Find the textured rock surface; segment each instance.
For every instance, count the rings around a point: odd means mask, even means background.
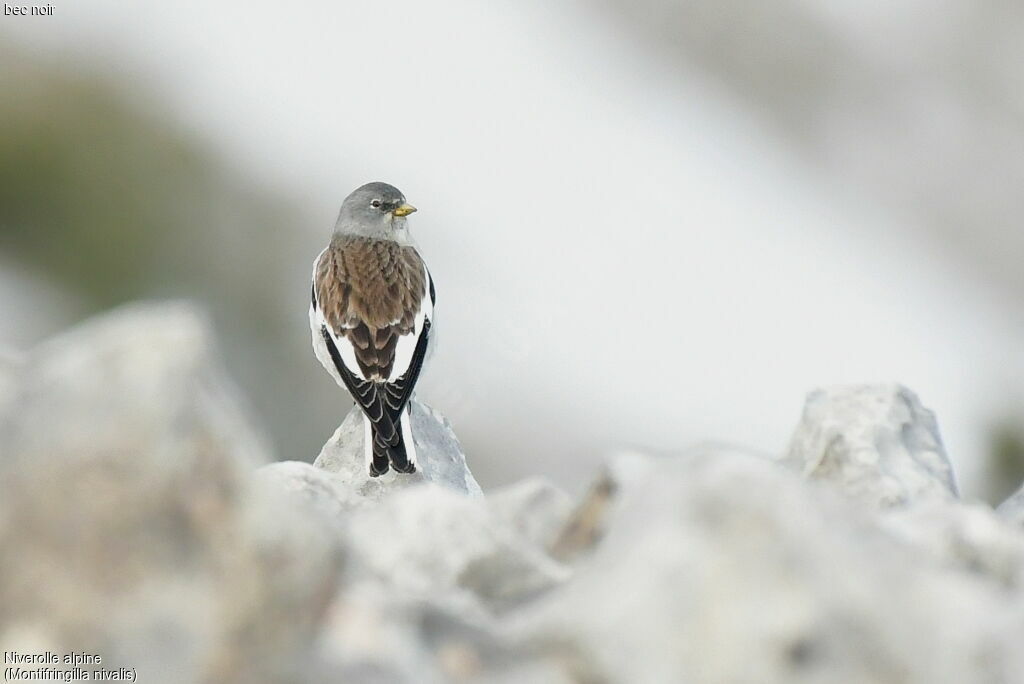
[[[831,481],[838,484],[850,495],[884,506],[892,506],[927,497],[956,497],[957,491],[953,472],[941,441],[934,415],[923,407],[914,393],[898,385],[839,387],[819,390],[808,395],[802,419],[793,436],[785,462],[799,468],[806,477]]]
[[[23,357],[0,366],[0,650],[99,653],[107,665],[135,667],[141,682],[286,684],[592,682],[988,684],[1024,682],[1024,531],[1019,494],[999,509],[959,501],[932,415],[905,388],[851,387],[812,393],[788,454],[780,459],[724,447],[698,447],[677,455],[620,454],[602,467],[578,502],[543,480],[530,480],[481,496],[451,428],[440,415],[417,403],[413,410],[422,466],[418,475],[369,479],[364,470],[360,415],[351,413],[316,462],[273,462],[219,365],[203,318],[180,304],[123,309],[56,338]]]
[[[909,508],[890,511],[878,519],[879,524],[887,531],[931,558],[937,564],[970,573],[1014,591],[1024,587],[1024,535],[985,504],[962,504],[937,500],[931,500]]]
[[[713,449],[659,461],[648,477],[619,488],[609,529],[593,554],[577,566],[575,578],[518,617],[514,630],[523,652],[558,661],[585,681],[658,682],[945,682],[1024,681],[1024,658],[1017,644],[1024,632],[1020,585],[967,567],[952,572],[949,568],[957,543],[925,553],[891,535],[869,510],[860,509],[827,487],[810,484],[768,461]],[[1009,553],[1002,543],[1012,540],[1014,563],[1019,570],[1020,537],[1004,529],[976,534],[974,552],[986,562],[1003,563]],[[915,523],[937,542],[948,523],[919,518]]]
[[[495,516],[509,526],[514,532],[540,548],[549,548],[554,544],[567,523],[573,508],[573,501],[565,492],[544,479],[533,478],[496,490],[488,495],[489,507]]]
[[[257,470],[257,482],[262,489],[276,491],[285,495],[294,505],[320,513],[336,524],[341,525],[349,518],[345,515],[354,509],[367,504],[369,500],[347,486],[343,480],[334,474],[305,462],[283,461],[264,465]]]
[[[495,610],[549,588],[567,577],[568,571],[556,563],[505,519],[494,514],[484,499],[471,497],[431,484],[398,491],[376,506],[363,509],[354,514],[349,524],[349,548],[353,550],[353,567],[409,596],[441,598],[471,606],[471,598]]]
[[[261,487],[281,491],[299,507],[327,517],[343,539],[351,560],[345,575],[352,581],[368,581],[394,589],[406,596],[457,603],[479,614],[481,610],[493,610],[549,588],[566,578],[568,570],[550,558],[544,550],[571,506],[567,495],[546,482],[532,481],[509,488],[489,500],[427,482],[395,489],[380,497],[376,491],[364,497],[337,475],[301,462],[282,462],[264,466],[257,471]]]
[[[1000,515],[1024,528],[1024,485],[1011,496],[999,506],[997,510]]]
[[[359,408],[353,407],[339,428],[325,445],[313,464],[336,474],[348,488],[359,492],[361,496],[377,500],[385,493],[425,482],[431,482],[453,490],[473,495],[482,495],[481,489],[469,470],[457,438],[446,419],[414,398],[412,402],[411,420],[418,461],[416,473],[411,476],[396,473],[392,469],[382,476],[373,478],[368,475],[363,448],[364,440],[363,418]]]
[[[0,642],[5,650],[100,653],[111,666],[136,667],[140,682],[200,682],[305,681],[311,643],[338,575],[340,546],[328,531],[273,495],[259,496],[249,484],[248,472],[268,457],[218,366],[203,319],[186,306],[164,305],[122,309],[45,343],[26,358],[13,401],[0,419],[0,441],[8,458],[0,459]]]

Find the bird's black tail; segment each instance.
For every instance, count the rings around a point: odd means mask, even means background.
[[[401,412],[397,415],[384,415],[383,420],[371,424],[371,429],[373,452],[370,467],[370,476],[376,477],[386,473],[391,466],[397,473],[410,474],[416,471],[415,463],[410,459],[406,446],[401,423]]]
[[[402,419],[409,420],[409,414],[405,410],[420,369],[426,348],[427,336],[430,327],[428,319],[417,343],[413,361],[406,373],[393,383],[373,381],[357,377],[346,367],[326,323],[322,326],[321,333],[329,353],[343,383],[361,409],[371,428],[372,453],[369,473],[373,478],[385,474],[391,466],[399,473],[415,473],[415,458],[410,458],[404,440],[402,428]]]

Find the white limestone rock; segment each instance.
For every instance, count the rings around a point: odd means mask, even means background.
[[[944,553],[926,553],[878,522],[875,510],[861,507],[820,484],[810,482],[769,460],[717,449],[702,449],[671,459],[657,459],[647,477],[618,488],[605,535],[591,554],[576,563],[574,578],[514,616],[508,632],[522,659],[561,663],[577,680],[615,682],[726,682],[758,684],[898,681],[917,684],[970,684],[994,681],[1024,681],[1024,604],[1019,583],[1006,582],[999,571],[979,573],[967,564],[949,563]],[[924,518],[909,524],[932,525]]]
[[[490,510],[496,517],[507,525],[517,534],[540,548],[549,548],[553,545],[573,510],[574,504],[570,496],[562,490],[543,478],[531,478],[499,489],[488,494],[487,499]]]
[[[313,465],[335,474],[344,485],[367,500],[376,501],[389,492],[428,482],[472,496],[482,496],[482,491],[469,469],[457,438],[449,423],[442,415],[413,398],[411,404],[411,425],[418,458],[417,471],[414,475],[397,473],[392,469],[378,477],[370,477],[365,461],[363,417],[358,407],[353,407],[340,426],[324,446]]]
[[[491,610],[500,610],[546,590],[568,578],[568,571],[491,510],[483,498],[471,497],[435,484],[429,483],[391,493],[376,505],[353,511],[348,524],[347,541],[353,560],[349,575],[369,576],[406,595],[437,600],[441,597],[475,612],[478,605]]]
[[[628,452],[610,460],[578,503],[544,480],[527,480],[482,497],[448,422],[420,403],[412,404],[420,471],[369,478],[363,460],[361,415],[352,411],[313,464],[273,463],[236,393],[221,372],[204,319],[187,306],[170,305],[127,307],[62,335],[15,362],[0,363],[0,642],[6,650],[102,653],[106,664],[133,666],[145,682],[325,682],[647,682],[980,684],[1024,681],[1024,494],[1018,493],[995,513],[988,506],[961,503],[932,416],[902,387],[843,387],[812,394],[784,462],[732,448],[705,446],[667,457]]]
[[[333,525],[342,525],[346,519],[346,514],[354,509],[367,504],[367,500],[349,487],[340,477],[335,474],[305,462],[291,461],[282,461],[265,465],[256,471],[256,480],[260,487],[266,490],[275,490],[285,496],[295,505],[307,510],[311,510],[323,516]]]
[[[1024,485],[1019,490],[1004,501],[997,509],[998,514],[1019,527],[1024,528]]]
[[[800,470],[806,478],[832,482],[857,499],[882,507],[903,505],[911,501],[934,497],[949,499],[958,496],[953,471],[942,444],[934,415],[922,405],[914,393],[898,385],[866,385],[836,387],[818,390],[808,396],[801,421],[793,436],[784,462]]]
[[[239,393],[225,375],[217,357],[208,322],[202,314],[187,304],[175,302],[145,305],[130,305],[93,319],[39,345],[26,358],[18,376],[15,405],[10,406],[8,421],[0,425],[9,452],[42,466],[64,467],[74,458],[115,458],[141,446],[155,450],[180,451],[185,455],[201,454],[206,447],[228,454],[228,460],[238,467],[248,467],[270,459],[267,447],[256,425],[248,419]],[[155,459],[152,464],[164,469],[183,471],[195,466],[194,460],[179,458]]]
[[[343,513],[343,536],[347,561],[343,589],[329,612],[328,622],[318,640],[317,650],[343,681],[433,682],[470,681],[495,656],[505,662],[506,650],[497,628],[504,614],[530,602],[569,579],[571,571],[548,556],[544,544],[568,508],[561,492],[541,483],[528,483],[499,495],[497,501],[471,496],[430,482],[385,493],[378,501],[361,500]],[[318,484],[312,488],[314,499],[327,490]],[[335,475],[319,470],[326,479]]]
[[[668,455],[650,455],[637,451],[621,451],[608,460],[592,482],[588,490],[574,508],[550,546],[553,557],[563,562],[575,561],[588,554],[599,545],[616,514],[625,492],[632,491],[661,469],[663,465],[673,463],[677,457]],[[731,445],[709,443],[695,446],[693,450],[700,451],[730,453],[755,458],[769,459],[768,455]]]
[[[877,519],[879,525],[906,544],[915,547],[922,558],[930,558],[937,566],[961,570],[1012,591],[1024,591],[1024,531],[996,513],[988,504],[930,499],[911,507],[892,509],[883,512]]]
[[[341,555],[337,538],[318,521],[250,483],[252,468],[269,458],[234,389],[221,370],[205,318],[186,304],[128,306],[79,326],[31,351],[17,376],[14,398],[0,417],[0,549],[0,642],[4,647],[101,654],[105,665],[137,668],[139,681],[172,684],[183,682],[305,682],[314,663],[310,646],[338,581]]]

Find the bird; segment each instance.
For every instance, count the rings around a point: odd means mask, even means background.
[[[396,187],[382,182],[370,182],[352,191],[343,201],[331,240],[314,261],[309,315],[314,354],[339,385],[346,389],[362,411],[364,432],[364,456],[370,477],[379,477],[392,468],[398,473],[416,473],[417,460],[410,419],[410,401],[426,357],[436,296],[433,280],[409,233],[408,216],[417,210]]]

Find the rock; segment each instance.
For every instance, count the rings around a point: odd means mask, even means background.
[[[331,663],[332,680],[342,684],[350,682],[376,682],[421,684],[469,681],[482,670],[483,660],[502,652],[503,646],[492,622],[468,619],[457,609],[434,600],[412,600],[384,585],[365,582],[350,583],[337,602],[319,639],[318,652],[324,661]]]
[[[544,481],[531,481],[500,490],[492,500],[423,480],[414,486],[382,487],[365,496],[335,473],[292,461],[264,466],[258,473],[262,485],[283,493],[299,506],[334,520],[328,524],[341,538],[347,561],[342,589],[328,611],[326,624],[317,639],[316,653],[340,682],[442,682],[467,679],[503,649],[493,619],[528,602],[568,579],[570,571],[547,555],[545,548],[572,506],[567,495]]]
[[[367,504],[368,500],[364,498],[347,486],[340,477],[335,474],[305,462],[284,461],[265,465],[258,469],[256,475],[257,481],[261,487],[279,492],[289,498],[293,504],[321,515],[332,525],[340,525],[346,519],[345,514],[356,508]]]
[[[401,474],[391,470],[381,476],[374,478],[369,476],[363,450],[364,431],[362,415],[358,407],[353,407],[339,428],[325,445],[313,465],[336,474],[345,487],[372,501],[378,501],[385,493],[422,483],[429,482],[473,496],[482,496],[482,491],[469,469],[457,438],[448,422],[442,415],[413,398],[411,409],[411,425],[418,456],[417,472],[411,475]]]
[[[379,501],[354,505],[344,516],[343,533],[348,560],[344,585],[319,640],[318,651],[339,675],[338,681],[423,682],[469,681],[483,672],[485,661],[520,671],[499,635],[498,622],[503,614],[534,600],[570,577],[569,570],[547,556],[543,546],[569,507],[564,493],[545,483],[534,481],[499,492],[497,501],[471,496],[431,483],[389,491]],[[335,475],[321,471],[327,479]]]
[[[569,562],[592,550],[603,537],[614,506],[620,483],[607,468],[600,473],[579,504],[572,512],[553,540],[550,547],[552,556],[561,562]]]
[[[646,478],[619,488],[604,538],[588,557],[577,562],[573,579],[513,616],[507,632],[524,660],[558,662],[578,680],[613,682],[845,682],[896,681],[925,684],[1024,681],[1024,657],[1019,646],[1024,630],[1021,594],[1012,586],[964,568],[950,568],[946,562],[901,541],[875,519],[875,514],[765,459],[719,450],[697,450],[672,459],[659,459]]]
[[[548,548],[552,546],[566,523],[573,508],[572,499],[562,490],[543,478],[532,478],[497,490],[488,494],[487,499],[491,512],[515,533],[539,548]]]
[[[658,468],[662,457],[630,451],[616,454],[603,467],[556,537],[551,547],[553,557],[564,562],[572,561],[590,552],[602,539],[617,507],[623,489],[642,481]]]
[[[353,410],[313,465],[271,459],[237,394],[221,371],[205,320],[188,306],[170,305],[128,307],[81,326],[0,367],[0,640],[5,650],[101,653],[106,667],[135,667],[139,681],[162,683],[437,682],[646,682],[982,684],[1024,680],[1024,532],[1020,524],[1021,493],[999,509],[961,502],[932,417],[908,390],[886,386],[836,389],[813,394],[785,460],[709,445],[675,455],[621,454],[608,463],[578,503],[544,480],[521,481],[483,498],[448,423],[419,402],[412,407],[421,471],[369,479],[363,462],[361,415]]]
[[[251,469],[270,458],[234,389],[221,371],[205,318],[181,303],[125,307],[48,341],[28,355],[18,377],[16,399],[0,419],[0,439],[7,457],[0,460],[0,587],[0,642],[9,648],[102,654],[105,667],[136,667],[140,682],[304,682],[314,663],[310,649],[340,574],[340,545],[324,526],[279,497],[253,487]]]
[[[124,307],[43,343],[29,355],[19,375],[16,408],[0,426],[10,452],[32,460],[37,468],[46,465],[62,468],[75,458],[116,458],[142,446],[200,456],[205,449],[230,454],[226,460],[238,467],[248,467],[270,459],[266,444],[253,422],[247,419],[239,393],[226,378],[214,352],[207,320],[185,304],[170,303],[161,305]],[[154,461],[163,469],[188,470],[196,465],[188,459]]]
[[[329,663],[333,677],[320,681],[344,683],[350,682],[419,684],[442,681],[439,671],[423,641],[419,626],[424,610],[422,605],[405,600],[384,586],[349,582],[328,613],[324,627],[317,637],[316,650],[322,660]]]
[[[798,469],[808,478],[833,482],[851,496],[880,507],[891,507],[931,497],[950,498],[958,496],[952,469],[941,441],[934,415],[922,406],[914,393],[899,385],[844,386],[818,390],[808,396],[801,421],[793,436],[784,462]]]
[[[346,576],[353,581],[369,580],[423,600],[443,598],[477,613],[483,604],[488,610],[500,609],[530,597],[566,579],[568,571],[549,557],[545,551],[572,508],[567,494],[542,480],[528,481],[500,490],[492,498],[472,497],[429,482],[388,492],[375,502],[352,491],[340,476],[302,462],[281,462],[260,467],[257,477],[262,486],[286,495],[296,506],[319,515],[339,533],[352,559]]]
[[[482,498],[471,497],[431,483],[392,492],[376,505],[356,510],[348,520],[346,536],[353,560],[349,576],[371,577],[405,595],[444,601],[450,604],[464,606],[469,614],[478,614],[480,605],[495,612],[504,609],[546,590],[568,578],[568,571],[500,516],[494,514]]]
[[[1024,485],[1000,505],[997,510],[998,514],[1013,523],[1024,528]]]
[[[557,534],[550,548],[553,557],[564,562],[574,561],[592,551],[601,541],[622,497],[624,491],[642,483],[661,467],[663,462],[671,463],[674,457],[663,455],[649,455],[633,451],[619,452],[607,462]],[[723,445],[705,444],[694,448],[708,450],[718,450],[738,454],[742,453],[754,458],[770,458],[765,454],[760,454],[741,447]]]
[[[930,558],[937,566],[957,568],[994,583],[1004,590],[1024,591],[1024,536],[1019,529],[1000,516],[985,504],[969,504],[931,499],[912,507],[888,510],[877,519],[879,525],[907,544],[914,546],[922,556]]]

